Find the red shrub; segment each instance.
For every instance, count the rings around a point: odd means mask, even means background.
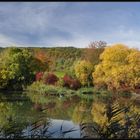
[[[70,76],[66,75],[63,77],[64,85],[65,87],[69,87],[71,83],[72,78]]]
[[[35,103],[33,107],[34,109],[38,111],[42,111],[42,105],[37,103]]]
[[[56,103],[54,102],[50,102],[46,104],[45,103],[45,108],[50,109],[48,110],[55,108],[56,107]]]
[[[37,73],[36,74],[36,81],[40,81],[41,80],[43,76],[43,72],[39,72]]]
[[[81,86],[79,81],[76,79],[74,79],[67,75],[66,74],[63,78],[64,84],[64,86],[69,88],[71,89],[78,90],[76,89],[80,88],[80,86]]]
[[[76,90],[81,87],[81,86],[80,82],[76,79],[72,80],[71,81],[70,88]]]
[[[52,73],[48,73],[44,80],[44,83],[50,85],[55,85],[56,83],[59,79],[56,75]]]

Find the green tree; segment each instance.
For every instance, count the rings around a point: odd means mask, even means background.
[[[29,84],[33,81],[33,71],[31,71],[32,55],[27,49],[22,49],[11,47],[13,48],[9,48],[5,50],[4,50],[2,54],[0,54],[0,63],[0,88],[9,89],[21,89],[25,86]]]

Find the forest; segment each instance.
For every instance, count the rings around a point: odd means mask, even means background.
[[[89,43],[87,48],[64,47],[42,48],[28,47],[24,48],[14,47],[0,48],[0,90],[25,90],[31,87],[36,84],[50,86],[54,86],[54,88],[62,88],[64,87],[68,89],[77,90],[83,87],[92,87],[99,90],[101,89],[105,89],[109,91],[113,91],[115,93],[119,92],[140,93],[140,51],[134,48],[130,48],[123,44],[116,44],[109,47],[105,41],[97,41]]]

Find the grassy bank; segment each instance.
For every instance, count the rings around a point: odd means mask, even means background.
[[[100,99],[100,98],[104,100],[108,100],[107,99],[112,97],[113,94],[107,91],[103,90],[98,90],[93,87],[83,87],[77,90],[72,90],[65,87],[55,86],[50,85],[46,85],[40,82],[34,82],[32,85],[28,86],[27,91],[31,92],[35,94],[48,95],[54,96],[58,96],[63,97],[61,96],[69,97],[75,95],[80,96],[78,97],[83,98],[89,100],[96,99],[94,100],[99,99]]]
[[[33,84],[27,87],[27,91],[32,92],[37,94],[38,93],[42,94],[43,95],[54,95],[67,96],[71,96],[69,95],[74,94],[75,91],[70,89],[64,88],[66,87],[61,87],[49,85],[46,85],[40,82],[34,82]]]
[[[30,93],[37,94],[45,96],[52,96],[65,97],[78,96],[82,99],[97,101],[98,100],[108,102],[110,98],[111,99],[115,99],[115,98],[119,100],[120,99],[122,98],[131,99],[132,95],[133,94],[127,93],[128,94],[124,93],[115,93],[105,90],[101,89],[101,90],[96,89],[93,87],[83,87],[77,90],[72,90],[68,88],[64,87],[48,85],[46,85],[40,82],[34,82],[32,85],[28,86],[27,91]]]

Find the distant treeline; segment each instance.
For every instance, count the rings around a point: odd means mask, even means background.
[[[77,48],[73,47],[69,46],[71,47],[16,47],[18,48],[22,48],[20,49],[27,48],[30,52],[34,53],[32,54],[38,58],[39,56],[42,61],[43,58],[45,62],[45,58],[47,62],[51,63],[49,68],[52,71],[61,71],[65,70],[65,71],[69,70],[70,66],[72,66],[74,62],[74,61],[80,59],[83,55],[83,51],[84,53],[85,48]],[[8,47],[4,48],[0,47],[0,52],[1,52],[6,49],[10,47]]]

